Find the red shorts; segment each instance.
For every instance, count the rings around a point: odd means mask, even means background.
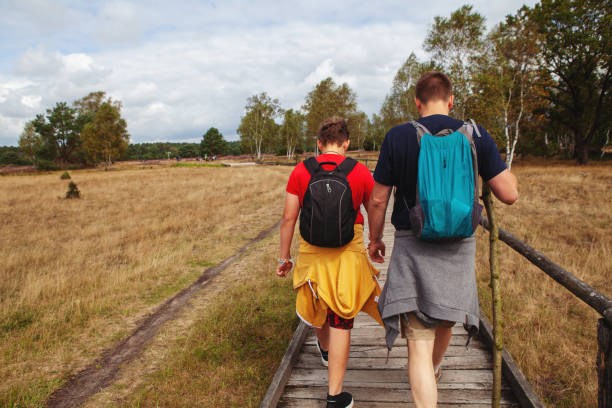
[[[341,317],[336,314],[330,309],[328,309],[327,314],[327,321],[330,327],[339,329],[348,330],[353,329],[354,319],[345,319]]]

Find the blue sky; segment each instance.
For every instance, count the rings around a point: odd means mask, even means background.
[[[228,140],[238,139],[236,132],[248,96],[264,91],[280,101],[283,108],[300,108],[308,92],[321,80],[331,75],[337,83],[346,82],[357,92],[359,108],[369,115],[378,111],[396,72],[412,51],[421,59],[428,58],[421,47],[428,28],[436,15],[446,16],[465,3],[451,0],[433,0],[428,2],[388,1],[300,1],[106,1],[0,0],[0,145],[15,145],[26,121],[61,101],[71,102],[93,91],[104,90],[110,96],[123,102],[123,112],[133,142],[174,141],[198,141],[210,126],[218,127]],[[483,1],[470,2],[487,20],[487,26],[491,27],[522,6],[524,1]]]

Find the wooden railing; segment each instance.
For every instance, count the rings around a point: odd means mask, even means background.
[[[602,316],[597,322],[597,335],[598,347],[596,363],[598,378],[598,408],[612,408],[612,300],[552,261],[542,253],[523,242],[508,232],[496,226],[494,214],[491,204],[491,192],[486,188],[483,192],[483,199],[487,208],[488,219],[483,217],[480,224],[490,232],[491,252],[492,288],[494,293],[493,300],[493,309],[495,345],[494,350],[494,380],[501,379],[501,368],[498,369],[496,352],[501,346],[501,305],[495,296],[496,278],[493,270],[496,263],[496,238],[504,242],[561,285],[596,311]],[[494,395],[493,401],[497,401]]]

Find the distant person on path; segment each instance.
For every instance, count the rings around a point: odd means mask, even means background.
[[[417,165],[427,137],[427,149],[444,139],[442,135],[457,132],[459,143],[471,143],[465,133],[472,135],[476,164],[469,158],[470,183],[476,178],[472,166],[489,186],[496,197],[506,204],[513,204],[518,198],[518,183],[516,177],[508,171],[491,136],[482,127],[450,117],[449,113],[454,101],[451,82],[445,74],[438,72],[428,72],[420,78],[415,87],[415,101],[420,117],[418,121],[397,126],[389,130],[382,145],[374,176],[375,183],[368,208],[370,242],[367,249],[373,262],[383,262],[385,247],[382,238],[385,213],[392,189],[396,189],[391,222],[397,230],[385,285],[379,300],[379,310],[385,325],[387,346],[391,348],[398,334],[407,339],[409,380],[416,407],[434,408],[437,403],[437,382],[440,378],[442,360],[451,339],[451,327],[462,322],[470,335],[477,332],[479,324],[479,306],[475,275],[475,236],[471,235],[480,217],[481,207],[477,204],[478,178],[471,190],[475,198],[472,220],[466,217],[469,228],[464,238],[429,241],[416,236],[415,230],[423,226],[414,217],[411,225],[410,214],[418,199],[425,206],[423,196],[417,198],[418,169],[422,169],[423,174],[439,173],[448,165],[445,155],[439,166],[425,169]],[[435,215],[444,218],[454,208],[450,206]],[[437,154],[446,155],[440,148]],[[458,183],[451,188],[461,188]]]
[[[364,165],[344,156],[350,143],[346,121],[338,116],[322,122],[318,135],[317,145],[322,153],[318,157],[305,160],[296,166],[289,178],[281,227],[280,259],[276,274],[283,277],[290,271],[293,263],[290,253],[295,224],[300,215],[300,242],[298,257],[293,275],[293,286],[297,292],[296,313],[308,325],[314,327],[323,365],[328,367],[329,378],[327,402],[327,408],[353,407],[352,395],[342,391],[343,381],[348,360],[350,344],[350,330],[359,311],[367,312],[382,325],[376,302],[381,291],[377,280],[378,272],[369,261],[363,239],[363,228],[364,218],[359,210],[361,204],[367,205],[374,182],[371,173]]]

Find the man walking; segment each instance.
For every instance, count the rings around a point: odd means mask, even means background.
[[[408,123],[394,127],[386,134],[374,175],[375,185],[371,195],[368,210],[370,236],[369,253],[373,262],[383,262],[385,247],[382,238],[385,214],[391,191],[395,187],[394,206],[391,220],[396,230],[394,246],[388,270],[387,280],[379,300],[379,311],[385,324],[387,345],[390,350],[399,332],[407,339],[409,359],[408,368],[412,394],[416,407],[434,408],[437,403],[437,381],[441,375],[441,364],[451,337],[451,327],[457,322],[463,323],[471,334],[479,325],[479,308],[475,276],[475,235],[458,239],[426,240],[411,222],[410,210],[426,198],[417,196],[418,164],[421,138],[425,132],[435,135],[446,130],[468,132],[473,140],[475,168],[497,198],[508,205],[518,200],[518,183],[516,177],[508,171],[493,140],[484,128],[452,118],[448,115],[453,105],[452,85],[448,77],[440,72],[428,72],[419,79],[415,88],[415,102],[420,115],[418,122]],[[480,209],[475,205],[473,220],[479,220]],[[478,183],[471,190],[478,192]],[[446,157],[442,166],[447,167]]]

